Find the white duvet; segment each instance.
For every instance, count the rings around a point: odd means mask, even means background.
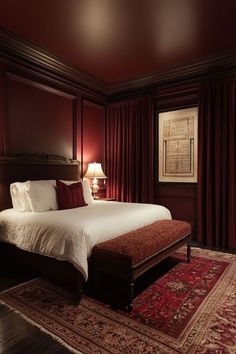
[[[171,219],[171,215],[168,209],[162,206],[149,204],[112,202],[102,201],[95,201],[91,204],[87,206],[73,209],[42,212],[22,212],[12,209],[8,209],[0,212],[0,240],[11,243],[24,250],[41,254],[61,260],[66,260],[73,264],[83,275],[87,281],[88,273],[88,267],[87,258],[90,256],[93,246],[101,242],[111,239],[149,224],[157,220],[162,220]]]

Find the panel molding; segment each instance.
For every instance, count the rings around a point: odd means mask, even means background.
[[[72,114],[71,115],[71,125],[72,129],[71,134],[72,138],[71,143],[71,148],[72,154],[71,158],[75,160],[77,159],[77,96],[67,93],[62,90],[56,89],[48,84],[43,84],[40,82],[23,77],[10,72],[6,72],[6,76],[7,80],[12,81],[18,82],[21,84],[35,88],[42,91],[47,92],[53,95],[58,96],[70,101]],[[6,128],[4,131],[4,155],[9,155],[9,138],[8,134],[9,130],[8,123],[9,125],[9,112],[5,117],[4,124]],[[10,99],[9,92],[7,96],[7,101],[11,100]],[[41,153],[41,151],[38,152]]]
[[[93,156],[93,160],[89,161],[85,161],[88,144],[86,148],[85,142],[86,140],[86,126],[87,120],[86,113],[86,108],[90,107],[98,111],[100,111],[102,117],[100,121],[100,129],[101,127],[100,133],[102,138],[101,141],[101,158],[98,160],[103,164],[104,164],[105,156],[105,138],[104,134],[105,128],[105,106],[93,100],[84,97],[84,98],[81,99],[81,107],[82,111],[81,128],[82,132],[81,139],[81,149],[82,153],[81,162],[82,170],[87,167],[87,163],[93,161],[99,161],[95,158]],[[97,150],[95,155],[97,155]],[[92,129],[93,131],[93,126]]]
[[[10,79],[27,85],[32,87],[37,88],[50,93],[60,96],[64,98],[70,99],[72,100],[76,98],[76,95],[68,94],[68,93],[58,89],[55,89],[54,87],[44,84],[41,83],[37,81],[32,80],[16,74],[10,72],[6,72],[6,76]]]

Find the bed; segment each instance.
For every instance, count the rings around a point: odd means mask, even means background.
[[[23,212],[12,209],[3,210],[0,214],[0,240],[14,245],[23,250],[54,258],[63,261],[68,261],[81,273],[86,281],[88,280],[88,259],[94,246],[97,244],[111,239],[149,224],[157,220],[167,220],[171,218],[170,213],[166,208],[158,205],[130,203],[123,203],[111,201],[100,201],[96,200],[92,203],[84,207],[62,210],[39,212]]]
[[[37,155],[4,156],[0,156],[0,211],[12,208],[10,192],[10,184],[17,181],[58,179],[69,180],[78,180],[80,173],[80,165],[79,161],[69,159],[59,156],[43,154]],[[11,267],[19,269],[30,269],[37,274],[39,273],[59,282],[64,285],[73,289],[79,298],[81,292],[84,286],[84,280],[82,275],[74,268],[72,264],[66,261],[59,261],[53,258],[44,256],[19,249],[15,246],[9,243],[0,241],[0,254],[1,266],[7,270]]]
[[[25,156],[8,158],[3,156],[0,160],[0,210],[0,235],[1,249],[4,253],[5,258],[13,257],[19,261],[26,263],[31,267],[62,282],[69,284],[75,288],[78,300],[85,283],[89,278],[89,258],[92,250],[95,245],[145,226],[157,220],[170,220],[171,216],[169,210],[162,206],[147,204],[138,204],[103,201],[95,201],[85,207],[71,209],[40,212],[21,212],[13,209],[9,192],[10,184],[17,181],[36,180],[78,180],[80,175],[80,162],[59,157],[45,155],[41,156]]]

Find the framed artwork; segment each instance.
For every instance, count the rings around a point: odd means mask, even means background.
[[[173,111],[158,113],[159,126],[158,124],[159,132],[159,182],[197,182],[197,151],[198,129],[198,107],[194,107]]]

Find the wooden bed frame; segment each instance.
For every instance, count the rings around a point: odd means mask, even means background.
[[[22,182],[28,180],[63,179],[64,180],[80,180],[80,165],[79,161],[65,158],[61,156],[53,155],[44,155],[30,155],[10,156],[0,156],[0,211],[5,209],[12,208],[9,185],[14,182]],[[2,242],[0,242],[0,256],[2,267],[8,267],[13,264],[22,266],[32,270],[32,271],[50,278],[57,281],[66,286],[74,290],[76,300],[79,301],[85,282],[83,276],[73,265],[65,261],[60,261],[53,258],[32,253],[22,250],[13,245]]]

